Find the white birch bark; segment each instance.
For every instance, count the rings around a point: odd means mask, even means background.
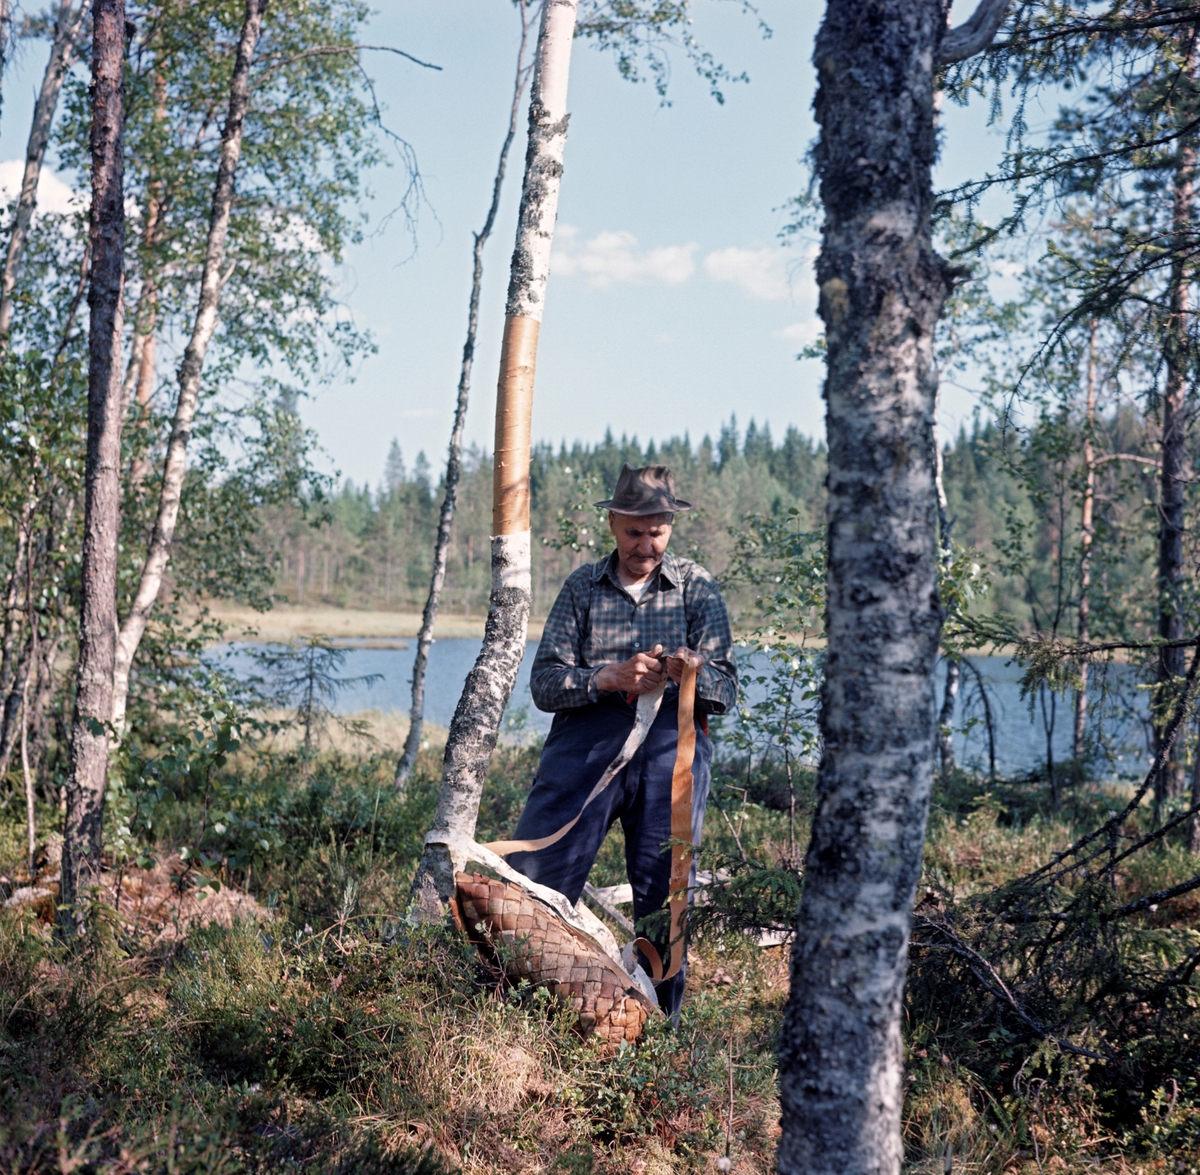
[[[578,0],[544,0],[531,93],[527,155],[515,246],[511,264],[497,404],[494,483],[491,596],[483,646],[465,686],[449,730],[435,820],[414,879],[410,915],[417,920],[439,920],[454,888],[454,867],[448,841],[455,834],[473,838],[485,773],[524,653],[531,597],[529,487],[530,425],[538,333],[543,311],[567,131],[567,85]]]
[[[36,205],[40,173],[50,138],[54,116],[64,79],[74,56],[76,39],[90,6],[90,0],[84,0],[77,12],[73,12],[73,0],[62,0],[56,22],[49,58],[33,113],[21,188],[0,282],[0,339],[6,339],[11,330],[14,308],[13,296]]]
[[[814,152],[825,216],[817,274],[827,342],[828,529],[827,656],[820,722],[823,750],[791,967],[791,987],[779,1044],[782,1137],[778,1157],[780,1175],[900,1175],[903,1082],[901,1015],[913,897],[919,875],[934,763],[934,673],[943,616],[937,592],[937,508],[932,430],[936,392],[933,335],[952,277],[931,244],[932,167],[936,154],[933,90],[947,12],[942,0],[828,0],[814,55],[820,84],[813,108],[822,134]],[[997,5],[983,0],[989,18]]]
[[[157,517],[135,597],[118,635],[114,672],[112,725],[119,738],[123,731],[132,663],[162,586],[177,525],[186,465],[186,455],[199,395],[201,374],[206,352],[217,325],[228,229],[235,193],[235,180],[249,95],[249,77],[267,0],[248,0],[231,82],[228,115],[223,129],[217,179],[215,185],[197,311],[193,329],[179,372],[179,391],[165,460]]]

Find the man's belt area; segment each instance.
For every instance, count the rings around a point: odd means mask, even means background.
[[[687,658],[682,672],[679,693],[677,754],[672,777],[671,814],[671,867],[669,896],[670,928],[668,965],[665,969],[658,950],[643,936],[635,940],[634,945],[650,963],[650,974],[655,982],[673,977],[682,966],[684,950],[683,923],[688,902],[688,887],[693,854],[692,833],[695,740],[695,702],[697,667]],[[576,816],[550,835],[538,839],[492,842],[484,846],[501,857],[518,852],[535,852],[557,843],[578,823],[587,807],[606,789],[618,773],[628,764],[647,736],[660,708],[666,684],[665,680],[655,691],[638,697],[635,724],[619,752],[602,774]]]

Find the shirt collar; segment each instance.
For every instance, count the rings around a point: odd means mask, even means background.
[[[682,581],[677,559],[668,549],[657,571],[660,587],[677,587]],[[607,576],[614,586],[621,587],[617,570],[618,566],[618,556],[615,549],[609,557],[593,565],[595,569],[595,579],[600,580]]]

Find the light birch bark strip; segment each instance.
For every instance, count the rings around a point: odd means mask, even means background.
[[[235,193],[235,180],[249,95],[249,77],[267,0],[248,0],[231,82],[228,115],[223,130],[217,179],[214,190],[206,250],[195,323],[179,372],[179,393],[165,460],[157,517],[135,597],[118,636],[114,669],[112,723],[119,738],[124,729],[130,672],[139,645],[160,592],[175,534],[186,467],[186,455],[199,395],[201,373],[206,352],[217,325],[228,230]]]
[[[55,113],[64,79],[73,59],[76,39],[90,6],[90,0],[84,0],[77,13],[72,14],[73,0],[62,0],[57,20],[49,58],[33,113],[21,188],[0,282],[0,339],[6,339],[11,330],[14,308],[13,295],[36,207],[40,173],[49,142]]]
[[[529,488],[530,423],[538,334],[542,317],[568,125],[566,103],[571,51],[578,0],[544,0],[531,94],[528,145],[516,240],[511,264],[496,411],[491,594],[482,650],[466,681],[448,736],[433,829],[473,838],[486,770],[524,653],[531,599]],[[418,921],[439,920],[454,889],[454,865],[448,845],[435,840],[427,842],[413,882],[409,916]]]
[[[117,628],[116,595],[121,486],[121,355],[125,229],[123,175],[125,0],[95,0],[93,22],[91,113],[92,198],[89,229],[92,263],[91,268],[87,453],[85,467],[85,506],[81,566],[80,634],[65,811],[58,922],[59,933],[72,938],[88,931],[85,891],[100,868],[115,646]]]
[[[483,250],[491,234],[498,210],[509,151],[516,132],[520,104],[529,74],[525,61],[529,24],[523,0],[520,5],[522,27],[509,121],[494,180],[491,203],[482,230],[474,235],[472,288],[470,293],[467,335],[463,350],[455,412],[449,446],[444,495],[435,544],[431,582],[418,637],[413,672],[409,731],[395,775],[395,787],[402,796],[406,793],[408,780],[419,752],[423,728],[425,680],[429,651],[444,582],[461,470],[461,445],[469,396],[477,333],[483,266]]]

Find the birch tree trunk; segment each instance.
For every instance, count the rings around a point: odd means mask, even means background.
[[[33,113],[21,188],[0,282],[0,339],[6,339],[11,330],[14,308],[13,296],[36,205],[40,172],[50,138],[54,116],[64,79],[74,56],[75,42],[90,5],[90,0],[84,0],[77,12],[72,12],[73,0],[61,0],[49,58]]]
[[[91,110],[92,197],[89,232],[91,262],[89,351],[88,428],[85,473],[85,511],[82,553],[79,655],[68,774],[61,878],[59,928],[63,934],[86,934],[86,914],[81,902],[83,891],[100,867],[116,632],[116,589],[121,486],[121,343],[123,320],[124,237],[123,166],[125,0],[96,0],[93,19]]]
[[[176,529],[186,466],[186,453],[198,400],[203,362],[217,323],[229,224],[235,193],[235,180],[249,95],[249,77],[267,0],[246,0],[245,14],[230,87],[228,114],[222,133],[218,173],[213,196],[205,258],[194,327],[179,370],[179,393],[164,465],[157,517],[135,597],[117,638],[113,682],[112,725],[119,738],[123,732],[131,666],[161,588]]]
[[[1182,594],[1185,577],[1184,550],[1184,498],[1189,472],[1187,466],[1187,399],[1189,364],[1189,275],[1186,268],[1190,250],[1196,158],[1194,141],[1187,139],[1181,145],[1175,176],[1172,220],[1173,242],[1169,297],[1169,315],[1165,331],[1164,354],[1166,377],[1162,401],[1158,579],[1159,597],[1159,635],[1168,641],[1184,638],[1185,615]],[[1174,684],[1184,676],[1184,649],[1166,647],[1159,652],[1158,671],[1160,722],[1171,712]],[[1156,802],[1181,796],[1184,786],[1184,762],[1179,750],[1174,748],[1155,781]]]
[[[1090,327],[1086,385],[1086,394],[1083,451],[1084,483],[1081,506],[1080,553],[1080,582],[1077,633],[1079,645],[1086,645],[1090,640],[1091,549],[1094,537],[1094,511],[1096,474],[1094,440],[1098,364],[1097,343],[1098,324],[1093,320]],[[1086,745],[1088,664],[1086,659],[1079,662],[1080,687],[1075,696],[1073,740],[1073,756],[1077,764],[1085,758]]]
[[[510,148],[516,131],[520,103],[528,76],[525,58],[529,27],[524,0],[520,1],[522,28],[508,129],[501,151],[493,185],[492,199],[482,230],[474,235],[473,276],[469,305],[467,334],[463,349],[455,412],[449,446],[444,495],[435,544],[431,582],[418,639],[413,671],[410,727],[395,776],[395,788],[403,794],[420,748],[423,725],[425,678],[430,646],[444,582],[461,468],[461,445],[468,403],[476,339],[483,266],[483,250],[491,234],[497,213]]]
[[[454,886],[454,869],[445,836],[458,834],[473,838],[485,773],[524,653],[531,597],[529,483],[531,409],[538,335],[543,310],[567,130],[567,83],[578,0],[544,0],[533,76],[524,180],[506,309],[496,411],[491,592],[483,648],[467,679],[450,727],[434,823],[414,879],[410,911],[417,920],[439,920]]]
[[[815,153],[825,217],[817,274],[827,343],[828,528],[827,657],[820,723],[824,744],[791,967],[791,988],[779,1045],[781,1107],[780,1173],[899,1174],[902,1155],[900,1120],[903,1085],[901,1010],[913,896],[919,874],[934,763],[934,672],[943,615],[937,593],[937,508],[932,429],[936,391],[934,330],[953,276],[930,246],[931,169],[936,153],[933,97],[936,66],[986,47],[1005,9],[987,0],[966,27],[946,33],[944,0],[829,0],[814,52],[819,84],[814,107],[821,134]]]
[[[955,766],[952,725],[961,679],[961,665],[957,658],[948,655],[945,659],[946,673],[942,703],[937,722],[937,741],[941,773],[949,777]],[[935,470],[935,488],[937,500],[939,544],[943,557],[949,558],[952,552],[951,537],[951,524],[948,512],[948,503],[944,487],[942,450],[936,434],[936,418],[933,431]]]

